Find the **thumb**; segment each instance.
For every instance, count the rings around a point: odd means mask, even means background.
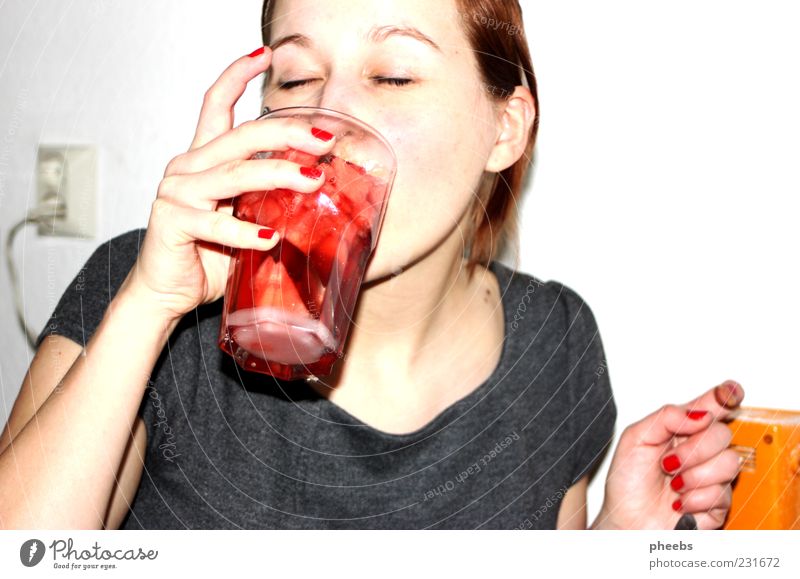
[[[676,405],[665,405],[657,411],[647,416],[639,422],[633,424],[628,428],[633,440],[640,445],[664,445],[676,436],[689,436],[703,430],[709,426],[713,420],[713,415],[707,411],[699,411]]]
[[[734,409],[738,408],[744,398],[744,390],[738,382],[731,380],[730,379],[707,391],[702,395],[692,400],[685,405],[688,409],[701,411],[703,410],[708,411],[718,420],[723,420],[729,417]]]

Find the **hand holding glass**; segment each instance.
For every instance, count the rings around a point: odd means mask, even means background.
[[[396,169],[395,155],[387,141],[375,130],[359,120],[339,112],[313,107],[293,107],[269,112],[258,119],[289,117],[300,119],[317,129],[329,132],[336,140],[331,153],[320,157],[293,149],[258,153],[254,158],[285,159],[320,172],[325,183],[311,194],[282,189],[244,193],[233,200],[234,217],[277,230],[280,242],[269,252],[234,249],[224,300],[219,346],[233,357],[242,368],[288,380],[326,375],[332,371],[333,364],[341,357],[367,262],[376,245]]]

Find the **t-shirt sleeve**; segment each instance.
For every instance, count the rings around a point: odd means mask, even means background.
[[[613,441],[617,411],[611,387],[606,359],[600,333],[592,311],[583,299],[571,289],[564,287],[562,294],[566,306],[567,340],[569,355],[569,390],[572,400],[569,422],[572,435],[572,484],[574,484],[598,464]]]
[[[36,340],[36,349],[46,337],[53,334],[64,336],[83,346],[88,342],[101,321],[110,302],[116,294],[137,258],[145,230],[137,229],[122,234],[104,242],[96,249],[66,288],[54,310]]]

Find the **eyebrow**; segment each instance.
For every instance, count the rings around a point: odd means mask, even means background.
[[[383,26],[381,27],[373,27],[367,35],[367,39],[372,42],[382,42],[393,36],[409,37],[429,45],[437,51],[442,52],[440,46],[431,38],[416,28],[405,26]],[[292,34],[280,38],[270,46],[271,50],[275,51],[282,46],[289,44],[294,44],[307,49],[313,48],[314,44],[310,38],[301,34]]]

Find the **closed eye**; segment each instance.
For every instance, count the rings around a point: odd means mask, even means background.
[[[298,87],[303,86],[317,79],[302,79],[300,80],[288,81],[284,82],[279,85],[279,89],[286,90],[290,90]]]
[[[378,76],[371,79],[380,84],[384,84],[394,86],[405,86],[413,82],[411,79],[405,78],[384,77]],[[285,81],[279,85],[279,89],[284,90],[289,90],[309,84],[318,79],[299,79],[301,80]]]
[[[411,83],[413,80],[406,78],[400,78],[384,77],[378,76],[371,79],[381,84],[387,84],[395,86],[405,86]]]

